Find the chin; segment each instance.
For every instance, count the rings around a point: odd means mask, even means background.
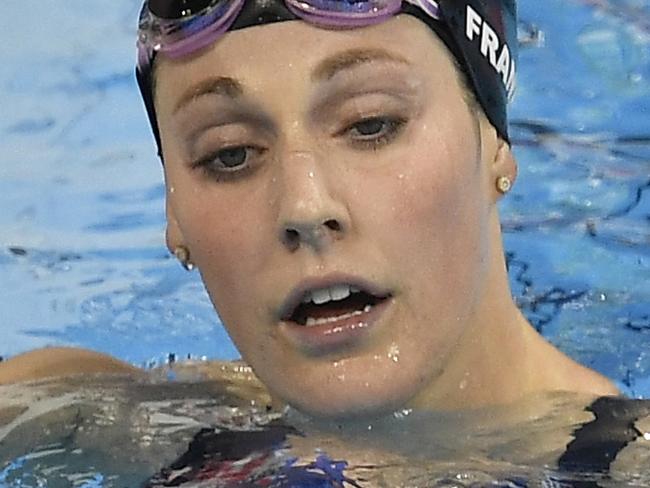
[[[362,382],[342,382],[338,385],[332,382],[320,381],[321,387],[310,386],[303,388],[287,386],[291,391],[278,391],[277,396],[283,399],[289,405],[302,413],[315,418],[335,420],[346,420],[378,417],[391,414],[405,407],[413,395],[404,391],[404,384],[397,381],[367,386]],[[400,384],[401,388],[397,392],[393,388],[395,384]]]

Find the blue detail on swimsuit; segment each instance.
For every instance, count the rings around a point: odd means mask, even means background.
[[[351,486],[357,488],[362,488],[359,484],[344,475],[344,471],[347,467],[348,463],[344,461],[334,461],[324,454],[317,457],[316,461],[307,465],[295,465],[295,460],[289,461],[276,477],[271,487],[276,488],[342,488],[346,486]]]
[[[322,452],[313,462],[305,463],[290,455],[289,435],[300,436],[300,432],[290,426],[275,421],[253,430],[203,429],[192,440],[186,453],[143,485],[143,488],[180,487],[273,488],[362,488],[361,482],[345,475],[348,465],[346,461],[332,459]],[[611,463],[625,446],[639,437],[640,433],[634,426],[637,419],[650,416],[650,404],[646,401],[638,401],[609,397],[598,399],[585,409],[594,414],[594,420],[579,427],[574,433],[574,437],[558,461],[558,471],[546,476],[543,482],[544,488],[602,488],[597,479],[581,479],[580,474],[594,474],[606,480]],[[508,477],[476,486],[482,488],[528,488],[528,480],[517,477]]]
[[[276,453],[254,453],[245,460],[234,463],[227,461],[214,463],[207,460],[206,466],[198,471],[188,467],[180,470],[186,472],[179,476],[179,470],[166,471],[150,480],[144,487],[149,488],[179,486],[190,488],[196,485],[202,486],[207,480],[214,481],[214,487],[221,486],[232,488],[238,487],[293,488],[362,488],[357,482],[345,476],[344,471],[348,465],[346,461],[335,461],[323,454],[318,456],[314,462],[304,465],[296,464],[297,459],[289,459],[280,467],[273,466],[272,459]]]
[[[205,486],[206,482],[214,483],[213,487],[314,488],[362,488],[357,482],[343,474],[348,466],[347,462],[333,460],[324,454],[319,454],[313,462],[305,464],[298,464],[298,459],[289,455],[287,435],[297,433],[292,427],[277,424],[269,424],[258,430],[250,431],[238,431],[215,429],[203,429],[192,439],[187,452],[144,484],[142,488],[181,487]]]

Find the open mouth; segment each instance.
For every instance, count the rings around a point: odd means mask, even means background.
[[[283,315],[282,320],[308,327],[337,323],[343,321],[369,313],[376,306],[389,298],[390,294],[378,294],[349,284],[341,284],[323,288],[308,290],[300,298],[299,303],[292,307]]]

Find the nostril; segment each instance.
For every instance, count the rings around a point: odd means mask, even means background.
[[[282,231],[281,235],[281,239],[284,245],[293,252],[304,244],[314,247],[320,247],[331,239],[338,240],[343,236],[344,228],[338,219],[328,219],[320,221],[319,225],[307,223],[287,225]]]
[[[329,219],[331,220],[327,220],[324,224],[327,228],[335,232],[340,232],[341,230],[341,226],[340,224],[337,220],[333,219]]]
[[[285,229],[284,235],[285,241],[285,242],[291,246],[295,246],[299,243],[300,237],[300,235],[298,231],[294,229]]]

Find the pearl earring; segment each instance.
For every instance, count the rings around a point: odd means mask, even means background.
[[[512,187],[512,183],[511,179],[507,176],[500,176],[496,181],[496,187],[498,191],[502,194],[506,194],[510,191]]]
[[[191,262],[190,257],[190,252],[188,248],[184,246],[177,246],[174,250],[173,254],[183,267],[186,271],[193,271],[195,267],[194,263]]]

